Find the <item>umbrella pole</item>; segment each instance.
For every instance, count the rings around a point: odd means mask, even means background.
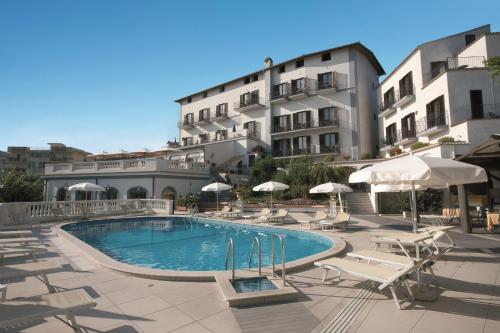
[[[273,202],[272,198],[273,194],[273,191],[271,191],[271,195],[270,208],[271,213],[273,213]]]
[[[412,212],[413,226],[413,230],[416,234],[418,232],[417,215],[417,203],[416,196],[415,183],[413,180],[411,184],[412,186],[411,194],[412,208]]]
[[[216,194],[217,193],[216,195],[217,199],[217,213],[219,210],[219,193],[217,190]]]
[[[338,192],[338,197],[339,199],[341,212],[344,212],[343,204],[341,196],[341,194],[342,193]]]

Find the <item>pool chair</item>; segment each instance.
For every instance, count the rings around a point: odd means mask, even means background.
[[[8,244],[13,244],[26,245],[30,243],[35,243],[40,241],[39,238],[33,237],[15,237],[13,238],[0,238],[0,246]]]
[[[381,291],[388,287],[396,304],[398,309],[401,309],[401,302],[398,298],[396,292],[396,287],[403,284],[406,288],[411,298],[414,299],[412,292],[407,281],[408,276],[420,266],[424,262],[425,258],[419,262],[403,266],[387,267],[349,260],[341,258],[330,258],[314,263],[316,266],[321,267],[324,271],[322,282],[325,283],[328,272],[332,270],[338,273],[337,278],[340,279],[342,273],[346,273],[350,275],[362,278],[379,284],[378,289]]]
[[[48,288],[49,292],[53,292],[55,291],[54,287],[50,285],[47,275],[53,273],[61,272],[64,269],[59,265],[50,261],[38,261],[36,262],[32,262],[20,264],[8,265],[0,266],[0,280],[16,278],[21,278],[33,276],[36,277],[40,277],[40,281],[42,281]]]
[[[206,212],[206,214],[220,216],[222,216],[231,211],[231,207],[226,205],[220,211],[210,212]]]
[[[29,237],[33,236],[33,232],[32,231],[28,229],[23,229],[25,230],[14,230],[4,231],[0,231],[0,239],[2,238],[6,238],[25,237]]]
[[[323,231],[331,230],[332,232],[335,228],[335,227],[340,225],[344,225],[345,229],[347,229],[349,220],[350,220],[350,214],[343,212],[338,212],[335,217],[336,218],[328,218],[319,222]]]
[[[241,210],[239,209],[233,209],[232,211],[219,215],[223,218],[230,218],[228,219],[236,218],[240,217],[241,213]]]
[[[256,214],[248,215],[244,215],[242,216],[244,219],[255,220],[259,223],[260,219],[266,217],[271,214],[271,210],[268,208],[262,208],[260,212]]]
[[[37,261],[36,255],[40,254],[47,253],[47,249],[46,248],[38,247],[0,247],[0,263],[3,262],[4,257],[7,256],[17,256],[24,255],[31,256],[31,258],[35,261]]]
[[[76,332],[82,332],[74,317],[75,312],[95,307],[97,303],[82,288],[55,293],[11,300],[0,303],[0,331],[6,329],[30,322],[34,322],[49,317],[55,317],[71,327]],[[59,319],[60,314],[66,316],[66,321]]]
[[[279,223],[284,224],[285,220],[288,215],[288,211],[285,209],[280,209],[274,214],[270,214],[265,216],[259,217],[260,222],[269,224],[270,223]]]
[[[320,221],[328,219],[328,217],[327,213],[321,210],[317,211],[316,210],[315,216],[311,219],[306,219],[300,218],[296,219],[299,224],[300,222],[301,228],[304,228],[307,224],[308,228],[308,229],[312,229],[312,225],[314,224],[319,225]]]

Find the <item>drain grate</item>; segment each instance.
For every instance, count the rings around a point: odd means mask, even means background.
[[[376,288],[372,286],[371,282],[365,281],[361,289],[345,306],[328,324],[320,333],[343,333],[347,332],[347,331],[364,308],[371,300],[371,295],[375,292]]]

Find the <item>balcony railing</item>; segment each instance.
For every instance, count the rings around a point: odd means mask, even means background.
[[[263,106],[264,103],[261,102],[258,94],[250,93],[249,93],[244,96],[246,97],[239,101],[234,103],[234,108],[235,110],[244,111],[251,108],[252,109],[255,107]]]
[[[290,125],[283,126],[279,125],[275,125],[274,127],[273,125],[273,131],[271,132],[276,133],[287,132],[292,130],[292,126]]]
[[[210,119],[208,115],[204,115],[199,117],[197,122],[195,123],[200,124],[208,123],[210,120]]]
[[[177,123],[177,127],[179,128],[194,127],[194,121],[189,121],[183,120],[185,121],[178,121]]]
[[[226,110],[224,111],[216,111],[215,116],[211,118],[212,120],[228,118],[228,111]]]
[[[284,99],[288,97],[288,92],[289,88],[288,83],[281,83],[281,84],[273,86],[271,94],[271,99],[272,101],[280,99]]]
[[[451,57],[447,58],[447,68],[450,69],[457,69],[478,68],[482,68],[486,67],[485,62],[485,57],[483,56],[472,56],[468,57]]]
[[[310,145],[306,147],[300,148],[297,145],[289,149],[279,150],[273,150],[273,156],[278,157],[296,156],[301,155],[330,154],[328,153],[335,154],[340,154],[340,144],[335,145],[326,147],[327,146],[314,145]]]
[[[479,119],[500,119],[500,102],[495,104],[486,104],[468,105],[461,107],[453,109],[451,113],[452,121],[452,126],[465,121]]]
[[[292,100],[294,96],[302,95],[305,94],[305,95],[309,95],[309,79],[307,78],[303,78],[303,84],[298,85],[296,84],[290,83],[290,88],[289,95]],[[298,80],[294,82],[299,82],[299,80]]]
[[[251,131],[245,130],[242,132],[237,133],[229,132],[224,136],[218,136],[209,137],[208,135],[204,138],[198,137],[197,140],[183,141],[182,147],[187,147],[216,142],[233,139],[246,138],[244,137],[251,138],[260,139],[261,135],[260,131]]]
[[[289,131],[293,131],[300,130],[316,128],[327,127],[331,126],[338,127],[339,125],[339,119],[313,119],[309,122],[303,123],[297,123],[291,124],[287,126],[276,125],[272,127],[272,133],[281,133]]]
[[[417,133],[420,135],[429,135],[446,127],[447,127],[448,123],[445,110],[441,112],[436,113],[431,116],[427,116],[420,119],[416,121]]]

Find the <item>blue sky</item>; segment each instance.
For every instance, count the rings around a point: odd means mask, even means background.
[[[179,108],[174,99],[261,68],[265,57],[270,55],[276,63],[302,54],[352,42],[360,41],[373,51],[388,73],[419,43],[490,23],[493,31],[500,31],[500,4],[499,0],[485,1],[321,1],[170,1],[54,0],[0,0],[0,151],[11,145],[44,146],[48,142],[62,142],[91,152],[155,148],[179,135],[176,126]]]

